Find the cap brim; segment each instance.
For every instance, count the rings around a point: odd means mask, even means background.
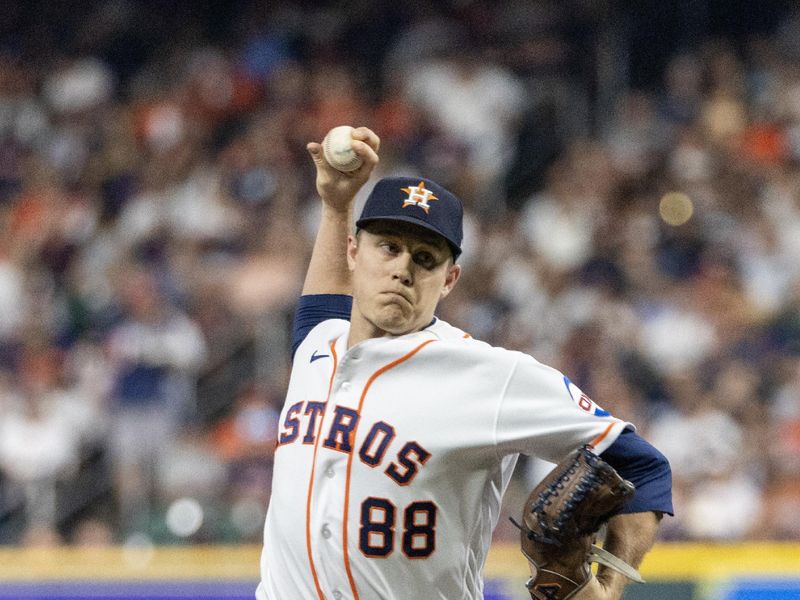
[[[387,216],[374,215],[356,220],[356,227],[361,228],[366,224],[376,221],[401,221],[415,225],[437,234],[447,242],[455,259],[461,254],[461,249],[454,241],[450,239],[439,230],[426,221],[410,216],[386,215]]]

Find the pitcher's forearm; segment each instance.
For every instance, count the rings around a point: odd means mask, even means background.
[[[350,274],[347,263],[346,252],[348,235],[352,226],[352,206],[344,210],[336,210],[323,203],[321,220],[302,290],[303,295],[318,294],[351,294]]]
[[[652,547],[656,539],[658,529],[662,515],[652,512],[637,513],[617,515],[609,521],[603,547],[607,550],[633,567],[638,568],[647,553]],[[628,581],[624,575],[613,569],[600,564],[597,574],[598,580],[609,590],[615,590],[618,594],[611,597],[619,597]]]
[[[321,144],[311,141],[306,147],[316,167],[316,187],[321,199],[322,208],[321,219],[302,291],[303,295],[320,294],[351,294],[351,283],[347,260],[347,240],[351,230],[354,198],[366,181],[379,161],[377,153],[380,145],[380,138],[367,127],[358,127],[351,132],[353,150],[362,162],[360,167],[345,174],[332,168],[324,158]]]

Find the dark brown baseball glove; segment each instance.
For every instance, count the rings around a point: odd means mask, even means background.
[[[621,510],[625,501],[635,493],[633,484],[621,478],[615,470],[593,453],[588,445],[573,452],[553,469],[530,493],[525,504],[520,527],[522,552],[535,569],[535,575],[527,582],[528,589],[533,600],[565,600],[574,596],[592,577],[591,562],[599,562],[620,571],[634,581],[642,581],[637,571],[620,559],[593,545],[598,531],[606,521]]]

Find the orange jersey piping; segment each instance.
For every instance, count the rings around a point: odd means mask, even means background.
[[[346,485],[343,520],[343,551],[345,567],[350,586],[354,596],[354,600],[360,600],[360,599],[350,565],[348,549],[348,527],[349,497],[351,473],[353,458],[353,452],[348,457],[346,476]],[[436,341],[435,338],[422,343],[405,355],[385,365],[373,373],[366,383],[359,400],[358,411],[360,416],[365,398],[372,384],[380,375],[411,358],[424,347],[430,343]],[[358,423],[352,433],[351,446],[354,446],[355,438],[357,433]]]
[[[311,530],[311,508],[313,487],[317,453],[324,417],[323,413],[323,418],[319,419],[318,431],[315,436],[315,440],[308,489],[306,515],[306,539],[309,564],[311,570],[316,591],[320,600],[326,600],[322,591],[314,563],[312,551]],[[329,382],[329,386],[325,402],[326,407],[329,400],[335,375],[337,369],[338,359],[335,349],[335,340],[329,343],[333,362],[333,367]]]
[[[611,423],[602,433],[592,440],[589,444],[590,446],[595,447],[608,435],[616,423]]]

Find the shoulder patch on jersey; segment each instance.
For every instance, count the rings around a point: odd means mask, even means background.
[[[603,409],[592,400],[577,386],[566,376],[564,376],[564,382],[570,396],[579,408],[584,411],[595,416],[602,417],[611,416],[611,414]]]

